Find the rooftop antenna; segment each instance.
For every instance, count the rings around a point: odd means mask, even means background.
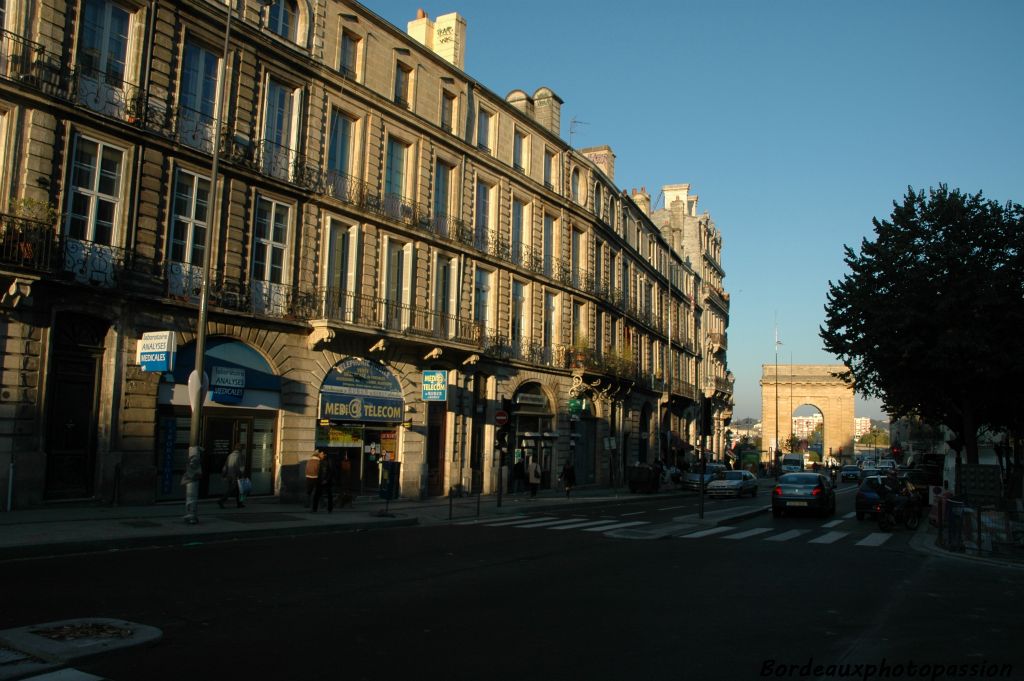
[[[590,123],[583,121],[578,120],[574,115],[570,122],[570,147],[574,146],[573,145],[573,138],[576,132],[577,126],[582,125],[587,125]]]

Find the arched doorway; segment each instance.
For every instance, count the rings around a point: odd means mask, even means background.
[[[277,463],[278,418],[280,403],[281,380],[264,356],[248,344],[229,337],[212,337],[207,340],[204,368],[211,384],[202,410],[202,475],[199,493],[201,498],[220,496],[224,491],[224,482],[219,473],[233,447],[238,446],[245,459],[255,495],[274,494]],[[185,467],[192,414],[188,394],[188,378],[195,366],[195,342],[179,346],[171,382],[161,382],[158,393],[157,500],[184,499],[184,487],[178,484]]]
[[[531,458],[537,460],[541,467],[542,473],[541,487],[546,488],[550,486],[553,461],[553,451],[557,436],[554,426],[554,414],[550,400],[539,383],[531,382],[523,385],[517,390],[512,399],[513,409],[511,420],[510,442],[514,444],[512,465],[521,460],[528,463]]]
[[[382,463],[399,461],[399,430],[404,417],[405,405],[400,383],[393,373],[381,364],[357,357],[350,357],[337,363],[324,378],[319,389],[319,419],[316,438],[316,446],[325,450],[332,465],[336,467],[344,488],[354,493],[379,489]]]

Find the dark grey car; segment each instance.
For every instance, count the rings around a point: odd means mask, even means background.
[[[775,517],[780,517],[784,512],[799,511],[814,511],[830,515],[835,513],[836,502],[834,489],[827,477],[819,473],[791,473],[781,476],[773,490],[772,499],[772,512]]]

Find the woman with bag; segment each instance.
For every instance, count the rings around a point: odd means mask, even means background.
[[[219,507],[224,509],[226,500],[233,494],[236,498],[238,508],[244,508],[243,495],[240,485],[245,475],[244,458],[237,443],[228,456],[221,473],[225,483],[224,491],[218,502]]]

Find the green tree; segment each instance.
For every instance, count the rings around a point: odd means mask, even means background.
[[[868,432],[863,434],[859,439],[859,443],[864,445],[877,446],[883,445],[886,446],[889,444],[889,435],[887,431],[873,428]]]
[[[896,417],[913,414],[948,427],[963,446],[970,464],[978,461],[977,433],[981,427],[1008,427],[1019,433],[1022,416],[1020,408],[1024,361],[1024,272],[1024,209],[1019,203],[1002,204],[942,186],[917,193],[909,187],[902,204],[895,202],[889,220],[873,219],[875,241],[863,240],[859,254],[846,245],[844,261],[851,271],[836,283],[829,282],[825,325],[818,330],[826,348],[851,368],[846,377],[863,396],[880,398],[887,412]]]

